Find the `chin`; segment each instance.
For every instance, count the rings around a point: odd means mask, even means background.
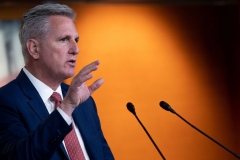
[[[70,78],[74,76],[74,69],[68,69],[64,70],[60,73],[63,79],[64,80]]]
[[[65,80],[66,79],[70,78],[74,76],[74,72],[69,72],[71,73],[67,73],[65,76]]]

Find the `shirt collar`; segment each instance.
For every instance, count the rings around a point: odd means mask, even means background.
[[[40,95],[44,103],[46,103],[50,96],[51,96],[53,92],[57,92],[58,92],[61,96],[63,100],[62,91],[60,85],[58,87],[56,90],[56,91],[53,90],[48,86],[35,77],[24,67],[23,66],[23,70],[24,72],[30,80]]]

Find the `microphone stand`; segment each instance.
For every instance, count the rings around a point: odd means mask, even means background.
[[[164,156],[161,152],[158,147],[155,143],[154,141],[144,126],[136,114],[135,109],[132,103],[129,102],[127,105],[128,110],[135,116],[137,120],[140,124],[150,139],[151,141],[154,145],[160,155],[163,159],[164,160],[166,160]]]
[[[191,126],[191,127],[195,129],[202,134],[214,142],[220,146],[233,155],[237,158],[240,159],[240,156],[235,153],[220,143],[205,133],[190,123],[176,112],[173,114],[175,114],[181,119]]]
[[[208,138],[220,146],[227,151],[233,155],[237,158],[240,159],[240,156],[235,153],[220,143],[205,133],[193,125],[181,116],[175,111],[173,110],[169,104],[163,101],[162,100],[159,104],[162,108],[173,113],[174,114],[175,114],[181,119],[193,128]]]
[[[154,145],[158,152],[161,156],[163,159],[163,160],[167,160],[165,158],[159,149],[150,135],[144,126],[139,119],[135,113],[134,115],[144,130]]]

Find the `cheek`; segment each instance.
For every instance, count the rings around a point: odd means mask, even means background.
[[[51,43],[47,44],[44,44],[46,45],[42,48],[41,52],[42,50],[42,57],[43,55],[42,60],[43,58],[45,62],[49,64],[47,65],[51,65],[55,67],[59,67],[63,66],[67,59],[66,55],[65,48],[55,44],[50,44]]]
[[[47,60],[49,60],[60,61],[62,58],[61,49],[56,48],[51,46],[49,46],[49,47],[45,49],[43,54]]]

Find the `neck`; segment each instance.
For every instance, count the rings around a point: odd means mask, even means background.
[[[35,69],[35,67],[31,67],[27,65],[24,67],[35,77],[42,82],[48,86],[53,90],[55,91],[62,82],[64,80],[60,80],[55,77],[53,76],[55,75],[51,75],[47,74],[47,72],[42,71],[44,70],[39,69]]]

